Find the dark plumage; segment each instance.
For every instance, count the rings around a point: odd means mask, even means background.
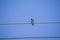
[[[34,25],[34,21],[31,17],[31,24]]]

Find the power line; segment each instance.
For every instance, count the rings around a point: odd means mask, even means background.
[[[10,23],[0,23],[0,25],[12,25],[23,24],[33,24],[31,25],[38,24],[60,24],[60,22],[36,22],[31,18],[30,22],[29,23],[27,22],[20,22],[12,23],[14,22]]]
[[[27,39],[38,38],[60,38],[60,36],[35,36],[33,37],[20,37],[8,38],[0,38],[1,39]]]
[[[0,25],[12,25],[23,24],[31,24],[33,23],[23,22],[18,22],[14,23],[0,23]],[[36,22],[33,24],[60,24],[60,22]]]

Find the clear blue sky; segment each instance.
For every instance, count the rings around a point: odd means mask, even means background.
[[[0,22],[30,22],[30,20],[32,17],[35,21],[36,22],[60,22],[60,0],[0,0]],[[23,24],[25,25],[22,24],[20,25],[0,25],[0,37],[17,37],[30,36],[60,36],[60,24],[36,24],[33,26],[30,24]],[[56,39],[58,38],[54,39],[45,39],[48,40],[60,40],[60,39]],[[29,39],[32,40],[38,40],[36,39]],[[37,39],[40,40],[45,40],[43,39]],[[30,40],[28,39],[23,39],[26,40]]]

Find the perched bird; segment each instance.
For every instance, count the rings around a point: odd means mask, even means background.
[[[31,24],[34,25],[34,21],[31,17]]]

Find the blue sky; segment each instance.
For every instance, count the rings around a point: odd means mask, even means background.
[[[34,22],[60,22],[60,17],[59,19],[60,15],[60,0],[0,0],[0,22],[30,22],[31,17],[32,18],[36,21]],[[25,25],[21,24],[19,25],[0,25],[0,37],[16,37],[29,36],[60,36],[60,24],[36,24],[33,26],[30,24],[23,24]],[[37,40],[37,39],[30,39],[33,40]],[[41,40],[40,39],[38,39],[38,40]],[[43,40],[45,39],[41,39],[42,40]],[[47,38],[46,40],[48,40]],[[50,38],[49,40],[51,40]],[[25,39],[24,38],[24,40],[25,40]],[[26,40],[27,40],[27,39],[26,38]],[[53,39],[52,38],[52,40],[53,40]],[[55,40],[55,39],[54,38],[54,40]],[[56,38],[56,40],[57,40],[57,39]],[[60,39],[59,38],[59,40],[60,40]]]

